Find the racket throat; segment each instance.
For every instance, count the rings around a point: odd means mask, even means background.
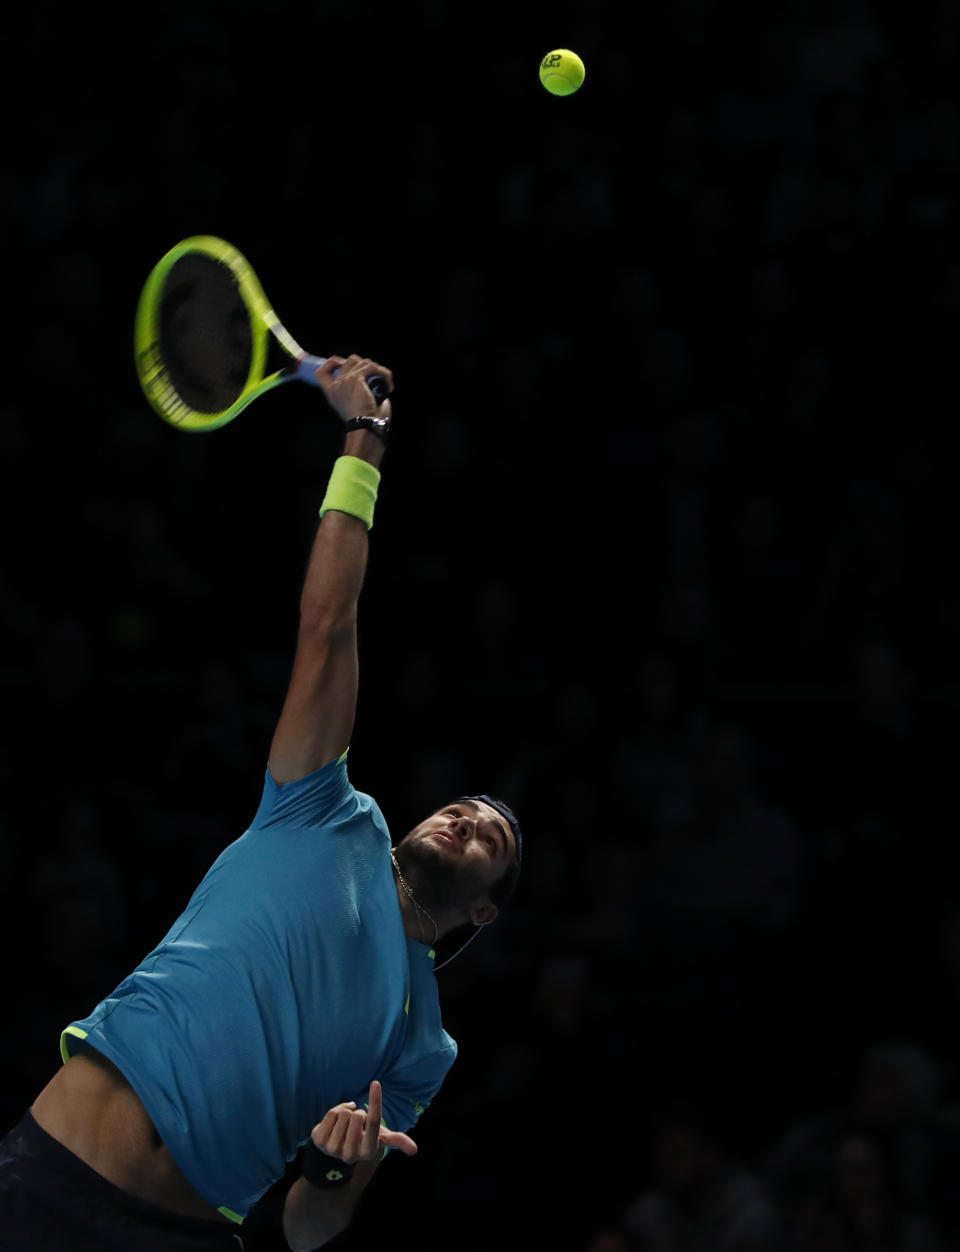
[[[297,351],[299,358],[296,368],[296,377],[300,380],[314,386],[321,386],[315,372],[326,363],[327,358],[307,354],[298,349]]]
[[[272,308],[267,308],[262,315],[270,332],[276,340],[291,357],[298,360],[306,356],[303,350],[277,318]]]

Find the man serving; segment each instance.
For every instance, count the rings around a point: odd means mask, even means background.
[[[331,357],[317,374],[325,395],[346,426],[345,451],[333,466],[304,583],[293,673],[271,745],[261,805],[249,829],[220,854],[163,940],[88,1017],[70,1024],[62,1034],[63,1065],[0,1146],[0,1250],[203,1251],[241,1247],[242,1219],[305,1145],[302,1174],[286,1195],[283,1230],[293,1252],[317,1247],[347,1228],[362,1192],[388,1150],[417,1151],[407,1133],[438,1091],[456,1055],[456,1045],[442,1027],[434,969],[435,944],[454,931],[468,934],[494,920],[520,869],[520,831],[511,809],[491,796],[463,796],[435,811],[394,847],[378,804],[351,786],[345,764],[358,700],[357,613],[382,462],[392,417],[389,398],[377,405],[365,379],[391,371],[368,359]]]

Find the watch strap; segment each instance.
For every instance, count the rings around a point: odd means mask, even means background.
[[[372,416],[357,416],[345,421],[345,427],[346,431],[365,429],[369,430],[383,441],[387,441],[391,425],[390,419]]]

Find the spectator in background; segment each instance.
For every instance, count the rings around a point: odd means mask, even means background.
[[[611,747],[625,810],[649,829],[660,806],[664,793],[690,789],[692,772],[691,743],[696,733],[698,715],[686,690],[686,676],[682,668],[666,650],[654,648],[635,656],[626,657],[619,676],[620,689],[631,710],[631,718]]]
[[[897,1182],[896,1164],[880,1132],[853,1125],[838,1133],[830,1153],[825,1187],[808,1196],[788,1233],[788,1252],[941,1252],[945,1247],[932,1222],[908,1210]]]
[[[729,1066],[744,1055],[743,1029],[761,1005],[765,1023],[777,1012],[790,931],[803,905],[804,835],[791,814],[759,795],[756,780],[756,746],[745,726],[719,721],[704,727],[692,743],[690,788],[664,793],[634,886],[634,945],[640,1001],[658,1024],[657,1035],[665,1055],[677,1060],[681,1055],[703,1072],[703,1039],[710,1039],[709,1054],[718,1077],[729,1076]]]
[[[783,509],[771,484],[747,488],[729,508],[732,515],[727,540],[717,555],[711,598],[712,615],[711,648],[713,669],[727,682],[778,684],[795,678],[798,635],[794,625],[802,614],[807,592],[805,572],[785,544]]]
[[[659,1123],[653,1139],[653,1185],[626,1208],[621,1225],[642,1252],[779,1252],[782,1246],[779,1215],[763,1184],[732,1153],[712,1113],[705,1110],[679,1107],[668,1112]]]
[[[849,1106],[800,1119],[782,1138],[770,1154],[764,1172],[793,1229],[805,1232],[839,1220],[841,1209],[853,1221],[853,1205],[867,1205],[867,1182],[859,1195],[857,1178],[870,1173],[869,1187],[883,1194],[891,1222],[893,1212],[929,1218],[935,1227],[953,1239],[960,1237],[960,1206],[957,1199],[956,1177],[960,1168],[960,1132],[940,1108],[941,1070],[936,1061],[919,1047],[886,1042],[868,1048],[861,1058]]]
[[[637,1252],[637,1246],[631,1235],[616,1225],[601,1226],[589,1235],[583,1247],[583,1252]]]
[[[87,1004],[95,991],[119,977],[130,936],[130,903],[123,878],[103,839],[105,816],[96,802],[78,793],[62,830],[50,832],[44,855],[26,872],[11,880],[10,907],[21,909],[35,928],[26,959],[22,942],[8,946],[2,981],[7,1020],[17,1024],[0,1051],[7,1077],[0,1103],[0,1114],[11,1120],[23,1114],[20,1102],[10,1094],[21,1084],[39,1087],[47,1080],[60,1018],[52,1015],[51,1002],[62,1005],[60,1017]]]

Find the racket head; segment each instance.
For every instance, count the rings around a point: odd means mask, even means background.
[[[289,376],[282,370],[265,377],[270,326],[277,321],[255,273],[240,251],[221,238],[200,235],[183,240],[168,251],[153,268],[140,295],[135,320],[134,341],[137,375],[147,400],[160,417],[181,430],[200,432],[216,429],[233,419],[253,398]]]

